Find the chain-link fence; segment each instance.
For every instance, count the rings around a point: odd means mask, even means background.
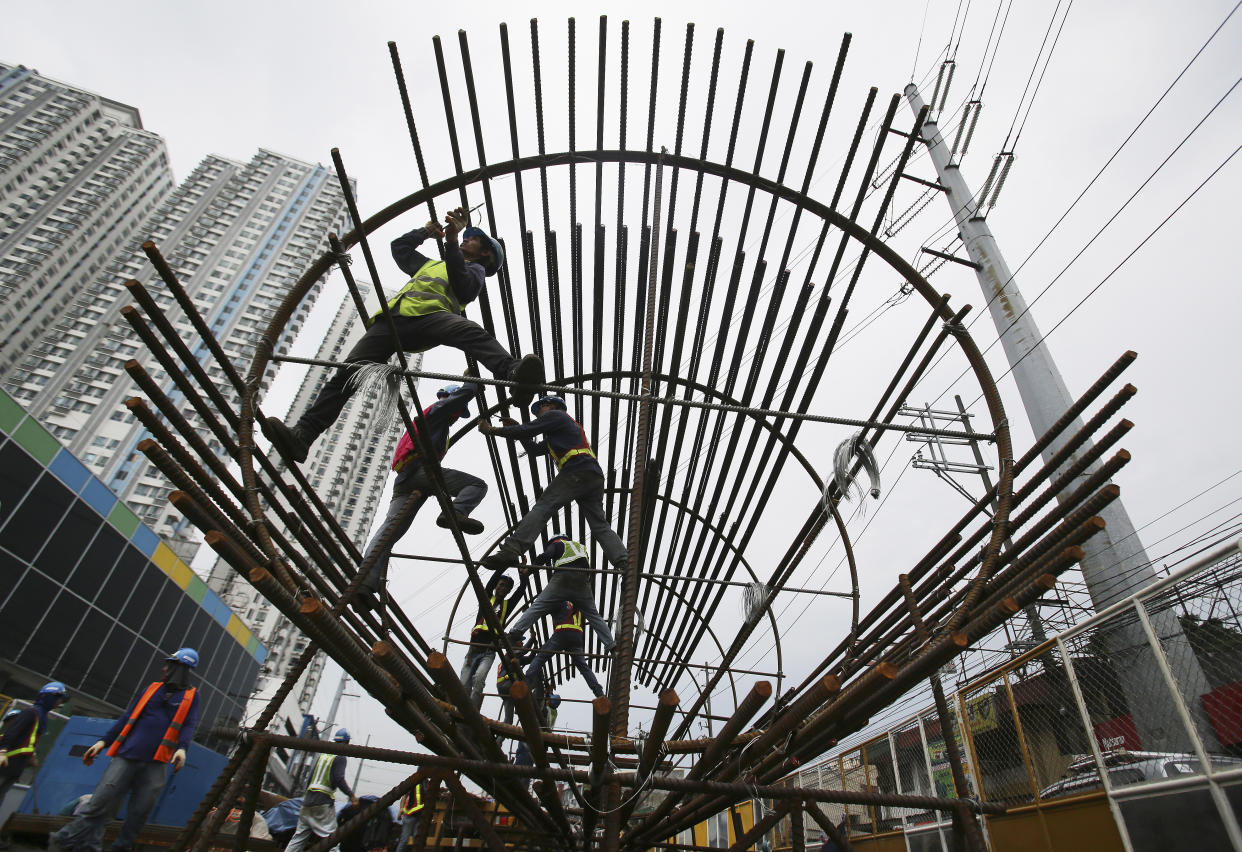
[[[968,796],[1008,805],[1009,813],[984,820],[990,848],[1040,850],[1115,849],[1140,852],[1186,848],[1242,850],[1242,553],[1238,545],[1189,567],[1093,617],[957,690],[949,699],[949,718],[943,723],[934,709],[919,713],[877,736],[790,776],[786,783],[823,788],[956,797],[946,737],[953,736],[962,755]],[[889,848],[883,838],[900,838],[911,852],[954,849],[949,815],[907,808],[827,805],[824,812],[866,848]],[[787,821],[769,837],[773,851],[791,845]]]

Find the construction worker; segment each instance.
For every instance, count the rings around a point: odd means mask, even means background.
[[[401,831],[396,847],[398,851],[414,844],[415,836],[426,805],[423,797],[428,793],[426,780],[422,780],[409,792],[402,798],[399,808],[399,814],[401,821]]]
[[[499,272],[505,260],[501,244],[479,228],[468,227],[468,210],[461,208],[448,212],[444,230],[434,220],[392,241],[392,256],[402,271],[413,277],[387,304],[397,336],[394,341],[388,321],[377,312],[364,335],[345,358],[349,366],[337,369],[309,408],[292,427],[274,418],[265,418],[260,425],[268,438],[289,461],[300,463],[306,460],[312,442],[332,425],[356,388],[348,381],[362,362],[385,364],[399,346],[405,351],[422,352],[442,344],[460,349],[486,366],[496,377],[519,383],[512,397],[522,406],[533,396],[533,387],[544,383],[543,361],[531,353],[520,359],[514,358],[488,331],[462,314],[464,306],[475,300],[484,287],[485,279]],[[434,260],[418,252],[418,246],[431,236],[445,239],[444,260]]]
[[[507,666],[503,659],[497,665],[496,689],[502,700],[502,712],[500,720],[507,724],[512,724],[514,712],[514,705],[510,694],[512,685],[517,679],[517,672],[525,667],[535,652],[536,638],[532,635],[528,643],[516,648],[513,656],[511,665]],[[498,742],[503,739],[502,735],[497,735]]]
[[[573,664],[596,697],[603,696],[604,690],[592,671],[584,653],[585,645],[582,613],[575,608],[572,602],[563,601],[555,616],[552,634],[532,658],[525,673],[525,678],[528,683],[539,685],[543,683],[543,668],[546,662],[557,653],[564,652],[568,654]]]
[[[359,603],[365,607],[375,607],[375,596],[384,586],[392,547],[408,530],[423,503],[434,495],[434,488],[423,463],[421,442],[407,430],[397,445],[391,467],[397,474],[386,517],[364,553],[363,561],[373,560],[370,570],[359,590]],[[468,382],[463,385],[448,385],[437,392],[437,402],[426,408],[423,414],[429,432],[428,439],[440,459],[448,451],[451,425],[456,419],[468,417],[468,405],[477,390],[477,384]],[[460,528],[466,534],[482,533],[485,525],[468,515],[479,505],[489,489],[483,480],[470,474],[447,468],[440,468],[444,482],[453,500],[453,510]],[[412,512],[390,532],[389,527],[395,524],[407,499],[416,490],[420,495]],[[449,516],[441,511],[436,524],[447,529],[450,525]],[[380,548],[380,538],[388,531],[388,547]]]
[[[48,714],[66,700],[66,686],[61,682],[53,681],[44,685],[39,691],[31,707],[6,713],[3,732],[0,736],[0,804],[34,757],[39,739],[48,726]]]
[[[476,710],[481,709],[488,672],[496,657],[494,641],[485,616],[487,609],[481,604],[470,638],[471,644],[461,670],[461,680],[468,692]],[[488,596],[489,605],[502,629],[509,615],[525,592],[529,577],[529,571],[523,568],[520,572],[521,582],[517,589],[513,592],[513,580],[505,574],[499,573],[493,576],[483,589]]]
[[[111,849],[128,850],[132,848],[166,782],[168,765],[177,773],[184,765],[197,722],[200,704],[196,689],[190,685],[191,673],[199,663],[198,652],[186,646],[165,659],[160,680],[150,684],[106,733],[83,754],[83,763],[89,766],[105,748],[111,759],[82,814],[49,837],[49,850],[77,849],[99,851],[106,826],[128,798],[127,815]]]
[[[310,779],[304,795],[296,829],[285,852],[298,852],[312,844],[314,838],[325,838],[336,830],[335,790],[339,789],[348,797],[351,804],[358,807],[358,799],[345,780],[346,756],[321,753],[317,757],[312,767]],[[333,737],[333,741],[339,743],[350,743],[350,733],[344,728],[340,728]]]
[[[561,534],[552,538],[543,552],[535,560],[537,564],[548,565],[553,570],[548,583],[510,629],[510,637],[515,643],[520,641],[523,634],[540,618],[546,615],[556,613],[564,602],[572,604],[575,612],[591,626],[608,652],[617,646],[608,624],[599,613],[592,588],[589,555],[585,546]]]
[[[539,721],[541,730],[550,731],[554,729],[558,714],[558,710],[561,699],[558,694],[549,690],[546,699],[542,704]],[[522,741],[517,748],[514,758],[514,765],[533,765],[533,759],[529,747],[526,742]],[[524,779],[528,787],[530,779]]]
[[[520,441],[530,456],[550,455],[557,465],[558,472],[498,550],[481,562],[495,571],[518,563],[522,554],[533,542],[555,512],[575,500],[596,541],[603,549],[606,560],[615,567],[625,567],[627,556],[625,545],[609,525],[603,506],[605,478],[582,426],[568,414],[564,399],[558,396],[542,396],[530,405],[536,419],[524,425],[507,418],[503,427],[495,427],[486,418],[480,421],[479,430],[486,434]],[[537,443],[532,439],[543,434],[545,440]]]

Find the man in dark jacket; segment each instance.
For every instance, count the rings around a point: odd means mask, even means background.
[[[434,495],[434,489],[423,463],[421,441],[408,431],[397,445],[392,465],[397,474],[386,516],[363,556],[363,562],[372,561],[371,568],[360,589],[359,602],[365,607],[374,607],[374,596],[384,587],[391,550],[410,527],[423,503]],[[423,411],[430,445],[441,459],[447,451],[453,421],[468,416],[468,405],[479,386],[468,382],[461,386],[449,385],[437,393],[438,401]],[[453,510],[460,528],[468,535],[483,532],[483,523],[469,516],[486,494],[488,485],[481,479],[468,473],[441,467],[444,482],[453,499]],[[399,517],[406,502],[415,491],[419,493],[412,511],[399,523]],[[447,529],[450,525],[448,516],[441,512],[436,524]],[[388,547],[380,547],[380,539],[388,532]]]
[[[177,772],[184,766],[198,718],[199,702],[196,689],[190,686],[190,673],[198,665],[198,654],[193,648],[181,648],[165,660],[160,680],[152,683],[129,706],[108,732],[83,754],[83,763],[89,766],[106,747],[111,760],[82,814],[48,838],[51,851],[74,849],[99,852],[105,827],[128,797],[127,815],[111,850],[131,850],[165,784],[168,764]]]
[[[471,645],[462,667],[460,678],[477,710],[481,708],[490,667],[496,658],[494,640],[485,617],[486,609],[481,604],[470,638]],[[489,597],[489,604],[502,630],[509,615],[525,593],[530,573],[524,569],[520,571],[521,583],[513,592],[513,580],[505,574],[499,573],[493,576],[483,589]]]
[[[313,843],[315,839],[329,836],[337,828],[337,815],[335,809],[335,790],[339,789],[349,798],[350,804],[356,807],[359,801],[345,780],[346,756],[320,753],[313,764],[310,779],[304,795],[296,830],[285,852],[299,852]],[[350,742],[350,733],[342,727],[333,737],[333,742],[346,743]]]
[[[544,396],[536,400],[530,408],[536,419],[524,425],[508,419],[504,427],[496,427],[486,420],[480,421],[479,430],[485,434],[520,441],[530,456],[550,455],[559,470],[497,552],[485,558],[481,563],[494,570],[517,564],[525,550],[530,547],[554,513],[575,500],[597,543],[602,547],[606,559],[615,567],[623,567],[627,560],[626,546],[609,524],[603,508],[604,475],[581,425],[568,414],[564,399],[557,396]],[[545,436],[542,442],[532,440],[539,435]]]
[[[34,758],[39,738],[47,728],[48,714],[66,699],[66,686],[62,683],[54,681],[46,684],[41,688],[31,707],[14,711],[11,718],[6,717],[5,727],[0,738],[0,803],[5,796]]]
[[[469,228],[466,208],[458,208],[446,214],[447,227],[442,230],[434,220],[392,242],[393,259],[411,279],[387,304],[398,336],[394,341],[388,321],[377,314],[365,334],[344,359],[352,366],[339,368],[308,409],[292,427],[272,417],[260,423],[264,433],[289,461],[300,463],[306,460],[312,442],[333,424],[354,390],[348,380],[360,362],[385,364],[397,349],[418,353],[443,344],[457,348],[474,357],[498,378],[520,383],[513,396],[522,406],[533,396],[533,386],[544,383],[543,363],[536,354],[515,359],[488,331],[462,314],[464,306],[475,300],[483,288],[485,278],[497,274],[504,262],[503,247],[479,228]],[[444,260],[432,260],[416,249],[430,236],[445,238]]]
[[[584,652],[585,644],[583,616],[570,601],[562,601],[555,613],[552,635],[539,649],[530,662],[525,674],[526,683],[535,685],[536,698],[540,697],[543,680],[543,668],[546,662],[558,653],[567,653],[572,663],[596,697],[602,697],[605,691],[591,669]]]

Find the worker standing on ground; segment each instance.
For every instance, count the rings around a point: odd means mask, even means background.
[[[373,316],[365,334],[346,357],[347,366],[338,368],[309,408],[292,427],[273,417],[260,422],[263,432],[287,459],[299,463],[304,462],[315,439],[333,424],[356,387],[348,381],[363,362],[384,364],[398,349],[419,353],[440,345],[455,347],[476,359],[498,378],[519,383],[512,398],[524,406],[533,394],[534,387],[545,383],[542,360],[531,353],[520,359],[513,357],[488,331],[462,314],[464,306],[475,300],[484,287],[485,279],[499,271],[505,260],[501,244],[479,228],[468,227],[468,212],[464,207],[448,212],[443,230],[433,221],[394,240],[390,249],[399,268],[413,278],[387,303],[398,338],[394,340],[389,322],[379,313]],[[417,247],[432,236],[445,239],[444,261],[434,260],[422,254]]]
[[[557,473],[496,553],[481,561],[486,567],[496,570],[518,563],[523,552],[531,546],[548,521],[557,510],[575,501],[608,562],[618,568],[625,567],[628,552],[619,536],[609,525],[603,506],[605,478],[582,426],[568,414],[564,399],[558,396],[543,396],[533,402],[530,409],[536,419],[524,425],[508,419],[503,427],[495,427],[486,419],[480,421],[479,430],[485,434],[520,441],[531,456],[550,455],[557,465]],[[544,435],[543,442],[534,442],[534,437]]]
[[[357,807],[359,801],[345,780],[346,756],[321,753],[317,757],[312,769],[299,814],[297,827],[287,847],[285,852],[297,852],[312,845],[313,839],[326,837],[336,830],[335,790],[339,789],[348,797],[351,804]],[[346,743],[350,742],[350,733],[342,727],[333,737],[333,742]]]
[[[585,655],[585,639],[583,625],[583,614],[569,601],[563,601],[554,618],[554,628],[552,634],[534,655],[525,673],[526,683],[535,684],[536,691],[543,682],[543,668],[546,662],[557,653],[564,652],[569,655],[572,663],[596,697],[604,696],[604,690],[592,671]]]
[[[371,569],[359,588],[359,602],[365,607],[374,607],[376,594],[384,587],[392,547],[409,529],[423,503],[434,495],[434,487],[422,457],[422,442],[417,438],[418,423],[413,423],[414,433],[407,431],[398,443],[391,467],[397,474],[386,517],[364,553],[363,562],[372,561]],[[463,385],[448,385],[437,392],[437,402],[426,408],[422,414],[428,430],[428,441],[440,460],[448,450],[452,423],[459,418],[468,418],[468,406],[479,386],[468,381]],[[489,489],[485,481],[471,474],[447,468],[440,468],[444,483],[453,500],[452,507],[460,529],[467,534],[483,533],[483,523],[468,516],[481,502]],[[419,492],[416,505],[403,522],[389,532],[413,492]],[[441,511],[436,522],[439,527],[450,528],[449,516]],[[381,549],[380,540],[387,531],[389,545]]]
[[[426,780],[422,780],[409,792],[402,798],[399,809],[401,821],[401,830],[396,847],[398,852],[414,844],[415,838],[426,804],[423,797],[428,793]]]
[[[39,738],[47,729],[48,715],[66,699],[66,686],[62,683],[54,681],[46,684],[41,688],[31,707],[20,710],[13,710],[11,719],[6,713],[6,723],[0,739],[0,803],[5,796],[34,758]]]
[[[481,709],[488,674],[496,656],[494,639],[486,620],[487,608],[481,604],[470,637],[471,644],[462,667],[460,677],[476,710]],[[503,629],[508,617],[525,592],[529,578],[529,571],[523,568],[520,572],[521,582],[517,589],[513,592],[513,579],[502,573],[495,574],[483,589],[489,600],[487,605],[494,613],[499,626]]]
[[[150,684],[106,733],[83,754],[83,763],[89,766],[105,748],[111,759],[82,814],[49,837],[49,851],[75,849],[99,852],[106,827],[128,798],[127,814],[111,850],[131,850],[166,782],[168,765],[176,772],[183,769],[197,722],[200,702],[195,688],[190,685],[191,672],[199,663],[197,651],[189,647],[180,649],[165,660],[160,680]]]
[[[510,638],[515,644],[521,641],[523,635],[540,617],[556,613],[565,602],[572,603],[575,612],[591,626],[601,641],[606,651],[612,651],[617,645],[606,620],[599,614],[592,587],[592,573],[587,549],[584,545],[558,534],[550,540],[545,549],[535,560],[537,564],[551,566],[552,573],[546,585],[510,629]]]

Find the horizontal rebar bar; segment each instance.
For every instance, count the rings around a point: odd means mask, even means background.
[[[901,426],[881,421],[856,419],[690,400],[678,398],[597,390],[548,384],[523,386],[550,392],[628,401],[649,402],[653,404],[746,414],[754,416],[849,426],[855,428],[871,428],[908,434],[957,438],[990,442],[995,441],[995,435],[964,430],[938,429],[920,426]],[[515,389],[519,384],[509,380],[415,370],[393,371],[397,375],[456,383],[470,382]],[[271,361],[337,368],[356,368],[357,363],[343,362],[283,355],[272,355]]]

